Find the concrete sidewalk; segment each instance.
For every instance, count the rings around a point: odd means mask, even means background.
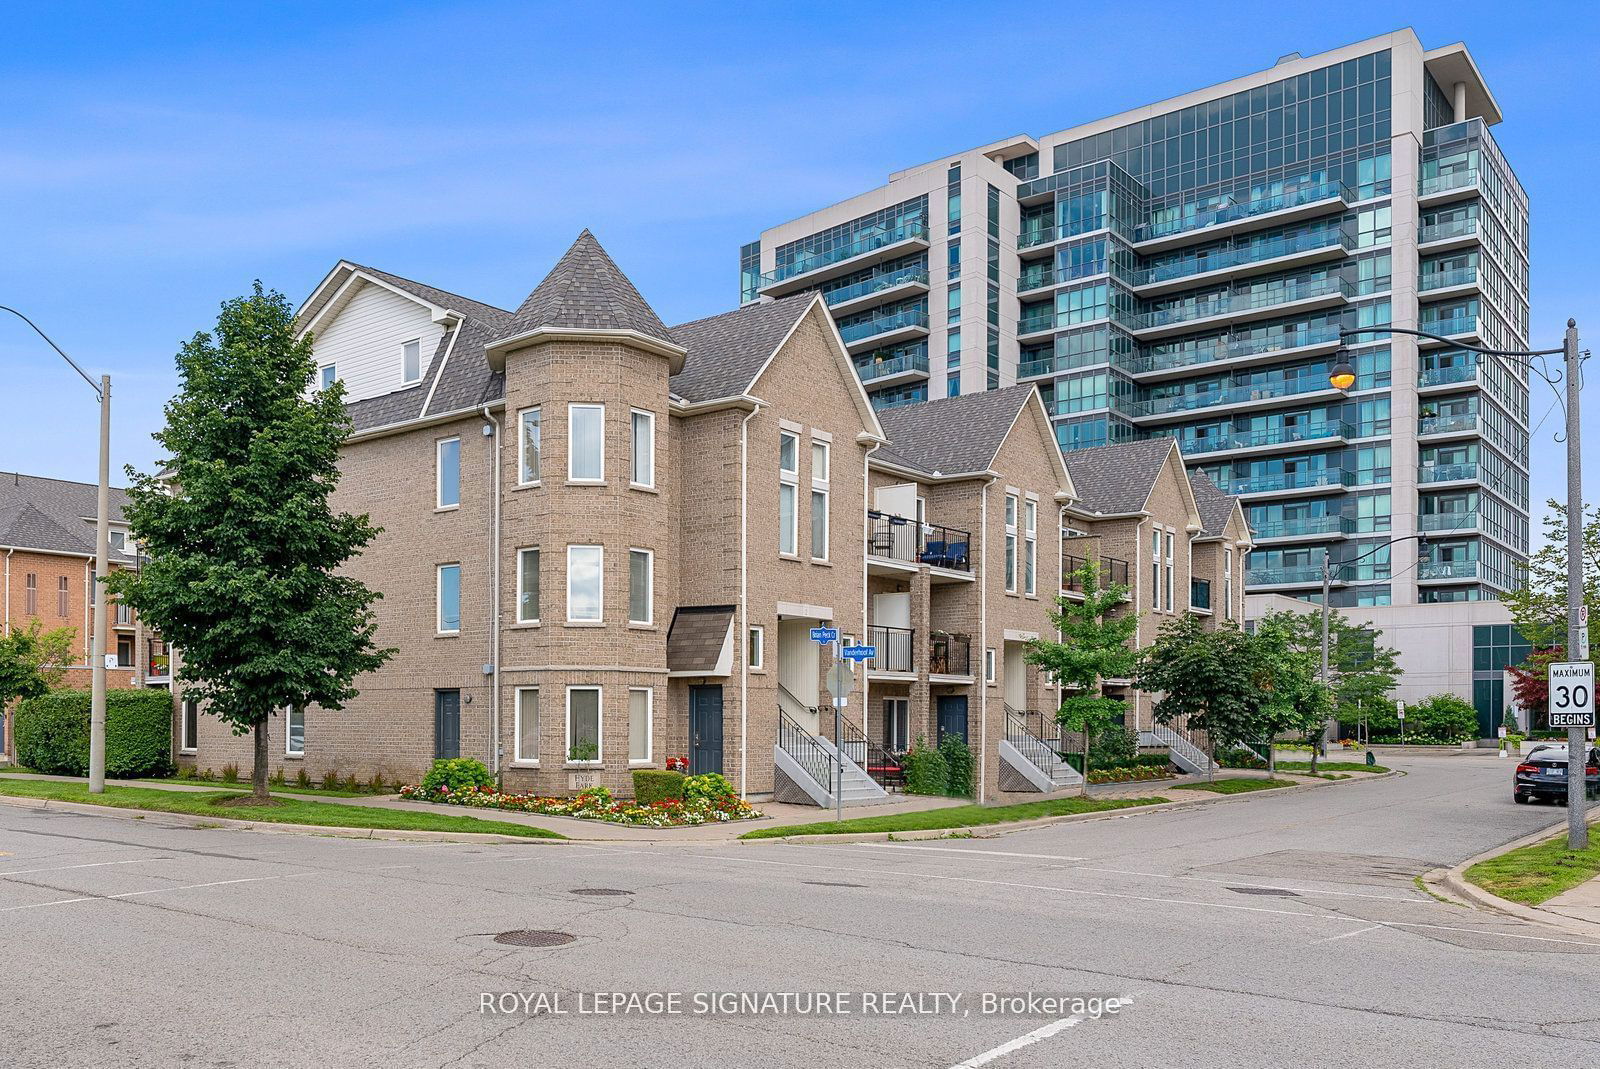
[[[1600,877],[1595,877],[1585,883],[1552,898],[1541,904],[1538,908],[1550,912],[1600,925]]]

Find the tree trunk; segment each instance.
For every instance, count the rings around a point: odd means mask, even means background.
[[[269,719],[264,717],[256,721],[253,731],[253,765],[251,777],[251,800],[257,802],[270,802],[268,790],[269,739],[268,732]]]
[[[1312,743],[1310,763],[1310,773],[1315,776],[1318,770],[1318,760],[1326,730],[1325,725],[1317,734]]]
[[[1091,742],[1091,732],[1086,722],[1083,732],[1082,761],[1082,781],[1080,795],[1086,799],[1089,794],[1089,757]]]

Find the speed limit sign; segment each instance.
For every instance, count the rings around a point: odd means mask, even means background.
[[[1551,728],[1591,728],[1596,726],[1594,686],[1594,665],[1590,662],[1551,663],[1549,671],[1549,723]]]

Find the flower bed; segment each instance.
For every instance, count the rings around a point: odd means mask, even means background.
[[[1172,773],[1166,764],[1160,765],[1141,765],[1130,767],[1120,767],[1101,769],[1091,769],[1088,779],[1091,784],[1145,781],[1172,778]]]
[[[492,787],[470,786],[455,789],[445,786],[430,791],[416,786],[405,786],[399,791],[402,798],[416,801],[587,819],[641,827],[680,827],[761,818],[763,814],[732,794],[718,799],[696,798],[687,800],[667,799],[645,806],[629,801],[614,800],[607,788],[591,788],[572,798],[542,797],[530,794],[501,793]]]

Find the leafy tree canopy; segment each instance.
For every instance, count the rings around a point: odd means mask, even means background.
[[[70,626],[44,631],[39,620],[33,618],[26,628],[14,628],[8,633],[0,634],[0,710],[14,699],[27,699],[41,696],[59,684],[72,657],[76,631]]]

